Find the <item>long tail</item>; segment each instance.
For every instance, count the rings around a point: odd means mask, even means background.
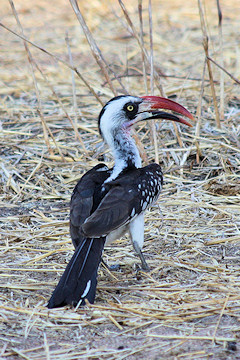
[[[76,249],[62,276],[49,301],[47,306],[50,308],[61,307],[69,304],[75,306],[82,300],[81,305],[85,305],[85,298],[91,303],[94,303],[97,283],[97,271],[100,263],[105,241],[105,238],[98,238],[88,239],[88,238],[82,240]]]

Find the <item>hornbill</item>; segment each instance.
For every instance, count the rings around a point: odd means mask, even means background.
[[[71,197],[70,210],[70,232],[75,251],[48,303],[48,308],[60,307],[69,304],[74,306],[79,305],[85,305],[85,299],[94,304],[97,282],[97,273],[105,243],[107,245],[121,236],[128,231],[135,251],[140,257],[143,269],[149,269],[141,251],[144,240],[144,213],[149,206],[157,200],[162,187],[163,178],[161,168],[158,164],[153,163],[141,168],[141,159],[134,140],[131,136],[131,127],[140,121],[152,119],[167,119],[191,126],[187,121],[171,113],[158,110],[161,109],[169,109],[193,120],[192,115],[181,105],[168,99],[156,96],[143,96],[139,97],[127,95],[123,95],[114,98],[107,102],[100,112],[98,120],[99,132],[112,151],[115,161],[113,168],[109,169],[105,164],[100,163],[84,174],[76,186]]]

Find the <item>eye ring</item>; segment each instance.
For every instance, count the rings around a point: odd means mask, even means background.
[[[134,110],[134,106],[132,105],[128,105],[127,108],[128,111],[131,112]]]

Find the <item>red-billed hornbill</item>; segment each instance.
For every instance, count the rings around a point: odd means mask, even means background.
[[[114,156],[115,162],[114,167],[110,170],[105,164],[98,164],[84,175],[77,184],[72,195],[70,207],[70,234],[75,247],[75,251],[48,303],[48,308],[60,307],[69,304],[74,305],[84,305],[86,298],[90,303],[94,303],[97,281],[97,272],[101,259],[104,245],[112,242],[128,231],[130,235],[134,249],[141,259],[143,269],[149,269],[141,251],[144,239],[144,212],[158,197],[161,190],[163,180],[161,168],[158,164],[154,163],[142,168],[139,152],[131,135],[131,126],[140,121],[152,119],[167,119],[175,121],[191,126],[187,121],[173,114],[157,110],[161,109],[168,109],[192,119],[194,118],[184,107],[175,102],[165,98],[153,96],[134,97],[136,96],[118,96],[110,100],[101,110],[98,121],[99,131],[105,141],[109,146]]]

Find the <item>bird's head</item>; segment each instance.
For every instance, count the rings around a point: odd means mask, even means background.
[[[166,98],[155,96],[146,96],[138,97],[127,95],[122,96],[118,96],[107,102],[100,112],[98,121],[99,127],[99,131],[107,143],[109,143],[110,137],[115,137],[120,132],[128,133],[134,124],[140,121],[154,119],[165,119],[175,121],[189,126],[193,126],[184,119],[174,114],[162,111],[159,109],[166,109],[182,115],[192,120],[194,119],[191,113],[181,105],[173,101]]]

